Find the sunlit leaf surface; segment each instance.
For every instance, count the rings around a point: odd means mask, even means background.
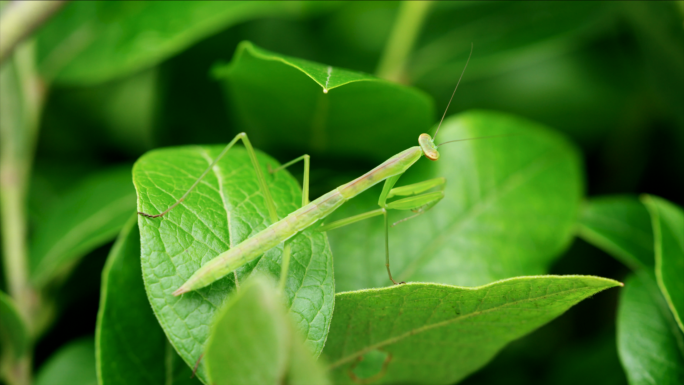
[[[608,288],[619,286],[619,282],[602,278],[586,276],[539,276],[514,278],[475,288],[467,288],[434,284],[405,284],[389,288],[340,293],[336,296],[335,313],[324,355],[329,361],[335,384],[354,384],[349,374],[364,356],[378,350],[387,355],[385,373],[374,384],[414,383],[453,384],[487,363],[509,342],[522,336],[547,323],[581,300]]]
[[[202,289],[176,297],[172,295],[199,267],[224,251],[262,230],[270,224],[268,212],[258,186],[255,171],[244,148],[235,147],[223,158],[182,204],[161,218],[138,218],[141,235],[143,276],[149,300],[155,313],[172,344],[187,364],[192,366],[203,352],[213,315],[235,288],[235,276],[231,274]],[[332,257],[325,234],[306,230],[293,239],[291,260],[285,294],[290,313],[294,317],[297,328],[304,334],[308,346],[317,356],[323,348],[332,315],[334,295]],[[134,166],[134,181],[138,194],[138,210],[155,214],[163,211],[178,199],[221,151],[222,146],[200,147],[196,146],[155,150],[142,157]],[[277,168],[277,162],[262,153],[256,153],[281,218],[293,211],[301,205],[301,191],[296,181],[284,170],[271,175],[266,167]],[[282,244],[236,271],[240,282],[254,270],[276,277],[280,276]],[[206,380],[205,369],[201,364],[197,375]]]

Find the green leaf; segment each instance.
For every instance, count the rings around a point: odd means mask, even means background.
[[[37,36],[39,66],[44,76],[61,84],[84,85],[99,83],[152,66],[185,49],[198,41],[234,24],[257,17],[280,16],[292,17],[303,13],[306,7],[300,2],[219,2],[212,1],[169,2],[146,1],[142,2],[74,2],[65,7],[61,12],[41,29]]]
[[[183,284],[199,267],[219,254],[268,226],[270,222],[266,206],[258,186],[255,171],[244,149],[237,147],[230,150],[189,196],[177,207],[161,218],[138,218],[141,235],[143,276],[149,301],[171,343],[188,365],[193,366],[203,352],[213,316],[224,301],[233,294],[235,276],[231,274],[202,289],[175,298],[171,293]],[[311,231],[304,231],[292,239],[292,257],[284,295],[291,315],[295,318],[297,327],[305,336],[308,346],[317,356],[323,348],[331,320],[334,297],[332,257],[325,234]],[[140,158],[134,167],[134,181],[138,194],[138,210],[154,214],[163,211],[179,199],[223,148],[220,146],[172,148],[152,151]],[[266,167],[277,168],[277,161],[257,151],[257,157],[281,218],[293,211],[301,205],[301,190],[295,180],[284,170],[271,175]],[[256,271],[279,277],[282,246],[278,246],[236,271],[240,282]],[[205,368],[201,364],[197,375],[206,382]]]
[[[286,148],[290,151],[309,151],[324,155],[359,156],[375,160],[383,159],[415,143],[418,134],[425,131],[433,121],[433,104],[431,99],[421,91],[376,78],[370,75],[290,57],[263,50],[246,41],[239,45],[232,61],[229,65],[215,67],[214,74],[225,81],[226,92],[241,128],[252,136],[256,145],[265,150]]]
[[[26,325],[14,303],[13,299],[0,290],[0,343],[0,356],[3,362],[8,359],[14,360],[23,356],[29,347],[30,341]]]
[[[61,348],[49,358],[47,362],[42,365],[35,381],[35,385],[98,385],[95,366],[95,359],[94,342],[92,338],[86,338],[80,340],[74,341]]]
[[[389,238],[390,259],[394,277],[399,281],[422,281],[474,286],[514,276],[541,274],[568,244],[572,238],[583,187],[579,156],[575,148],[561,136],[538,124],[500,113],[471,110],[445,120],[436,142],[494,135],[515,134],[511,136],[447,144],[440,148],[440,159],[435,162],[421,160],[398,182],[398,186],[438,177],[446,177],[445,198],[433,209],[417,218],[390,228]],[[335,255],[336,289],[342,291],[390,285],[384,265],[384,228],[381,219],[373,219],[328,232]],[[353,215],[362,211],[377,208],[378,191],[371,191],[340,208],[334,215],[335,219]],[[411,215],[404,212],[390,212],[391,222]]]
[[[654,265],[653,233],[648,212],[645,207],[636,197],[626,196],[608,196],[604,197],[593,198],[584,205],[578,226],[578,234],[585,240],[614,256],[634,270],[643,269],[651,270]]]
[[[684,333],[684,214],[684,210],[668,201],[653,195],[645,195],[643,201],[651,215],[655,241],[655,273],[658,284],[680,328]]]
[[[633,276],[627,279],[624,290],[621,294],[617,323],[618,347],[620,358],[624,367],[631,385],[653,384],[664,385],[674,385],[684,383],[684,338],[655,283],[647,274]]]
[[[219,310],[207,344],[205,362],[211,384],[281,384],[286,377],[286,384],[324,384],[328,383],[323,370],[301,341],[301,337],[292,325],[283,303],[274,286],[265,276],[251,277],[230,300]]]
[[[337,294],[335,312],[324,354],[330,362],[334,384],[353,383],[349,373],[362,358],[372,352],[379,351],[388,355],[385,374],[373,384],[419,383],[448,384],[457,382],[484,365],[509,342],[525,335],[555,318],[580,301],[601,291],[621,284],[613,280],[587,276],[539,276],[514,278],[475,288],[468,288],[434,284],[406,284],[385,288],[342,293]]]
[[[123,167],[99,173],[87,179],[75,187],[51,212],[36,228],[36,235],[31,245],[30,260],[32,279],[37,285],[44,285],[52,279],[68,272],[78,261],[83,256],[95,248],[113,239],[123,226],[135,209],[135,195],[131,181],[130,167]]]
[[[142,277],[140,258],[140,234],[138,230],[137,216],[130,219],[123,229],[111,251],[102,274],[102,286],[100,304],[96,329],[96,354],[99,385],[158,384],[199,384],[197,379],[190,380],[192,371],[177,355],[167,341],[163,331],[149,306]]]

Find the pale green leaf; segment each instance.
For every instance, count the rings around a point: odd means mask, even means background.
[[[143,274],[149,301],[169,340],[188,365],[193,366],[204,350],[213,316],[225,300],[234,294],[235,276],[231,274],[202,289],[176,297],[172,295],[199,267],[221,253],[268,226],[270,222],[266,206],[258,186],[255,171],[244,148],[235,147],[223,158],[182,204],[161,218],[139,218],[141,237]],[[306,230],[292,239],[292,257],[284,295],[297,327],[304,335],[308,346],[317,356],[323,348],[331,320],[334,296],[332,257],[325,234]],[[194,146],[152,151],[141,158],[134,167],[134,181],[138,194],[138,211],[155,214],[163,211],[178,200],[223,148],[219,146],[205,147]],[[267,164],[274,168],[279,165],[271,158],[258,152],[257,157],[281,218],[293,211],[301,205],[301,191],[296,181],[285,171],[269,174]],[[278,246],[259,258],[237,270],[240,283],[255,270],[277,278],[280,273],[282,246]],[[206,381],[205,366],[200,365],[197,376]]]
[[[370,75],[273,53],[259,48],[248,42],[241,42],[230,65],[218,66],[214,71],[218,78],[224,79],[232,110],[236,112],[240,127],[252,136],[256,145],[265,150],[285,147],[293,151],[304,151],[327,155],[360,156],[368,159],[379,160],[414,144],[418,135],[429,127],[433,120],[433,102],[427,95],[416,89],[389,82]]]
[[[644,206],[636,197],[624,196],[607,196],[590,199],[584,206],[579,221],[578,234],[589,243],[593,244],[619,259],[632,269],[652,269],[654,265],[653,233],[648,212]]]
[[[97,385],[94,343],[93,338],[86,338],[70,342],[61,348],[43,364],[39,370],[35,381],[35,385]]]
[[[251,277],[229,301],[218,312],[207,344],[205,361],[211,384],[219,385],[224,384],[315,384],[322,385],[327,383],[323,368],[318,364],[302,342],[300,334],[294,329],[281,298],[268,276]]]
[[[655,273],[658,284],[680,328],[684,333],[684,210],[668,201],[653,195],[646,195],[642,200],[648,208],[651,215],[655,241]]]
[[[435,284],[411,283],[388,288],[357,291],[337,294],[335,312],[324,354],[330,363],[334,382],[338,384],[354,384],[350,373],[362,358],[376,350],[388,355],[385,372],[374,384],[420,383],[453,384],[486,364],[508,343],[529,333],[560,315],[576,303],[601,291],[621,284],[613,280],[587,276],[538,276],[513,278],[474,288],[467,288]]]
[[[678,385],[684,383],[684,336],[678,328],[675,320],[653,279],[647,274],[629,277],[625,284],[625,288],[621,295],[617,323],[618,351],[629,381],[630,385]]]
[[[113,239],[126,222],[135,209],[135,194],[131,180],[131,170],[129,166],[98,173],[80,183],[62,199],[36,228],[36,234],[31,244],[30,260],[32,280],[39,285],[44,285],[57,276],[67,273],[78,261],[83,256],[95,248]]]
[[[474,286],[510,277],[543,273],[572,239],[583,188],[582,173],[576,148],[561,136],[538,124],[505,114],[485,111],[471,111],[448,118],[440,130],[436,142],[496,135],[514,135],[446,144],[439,148],[440,156],[438,161],[421,160],[398,181],[398,186],[438,177],[446,177],[445,198],[432,209],[419,217],[390,228],[389,235],[390,258],[393,275],[399,281],[422,281]],[[375,218],[328,232],[335,255],[336,289],[342,291],[390,285],[384,265],[384,230],[382,218]],[[377,208],[378,191],[371,191],[346,204],[333,215],[337,219]],[[410,212],[390,212],[391,222],[410,216]]]
[[[137,217],[133,217],[125,226],[111,251],[103,273],[101,296],[96,331],[96,353],[99,385],[168,384],[166,385],[199,384],[198,379],[190,379],[192,371],[177,355],[167,341],[163,331],[150,307],[145,292],[140,263],[140,235],[137,224]]]

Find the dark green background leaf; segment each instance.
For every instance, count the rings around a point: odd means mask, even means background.
[[[417,383],[450,384],[458,381],[487,363],[509,342],[528,333],[553,319],[581,300],[608,288],[622,285],[615,281],[591,276],[540,276],[514,278],[475,288],[466,288],[434,284],[412,284],[337,294],[335,314],[324,353],[331,365],[334,382],[353,384],[348,372],[359,358],[377,349],[391,356],[386,372],[375,384]]]
[[[680,330],[657,286],[652,278],[645,274],[641,276],[632,276],[626,281],[624,290],[621,295],[617,324],[618,330],[618,348],[621,359],[631,385],[653,384],[664,385],[675,385],[684,383],[684,336]]]
[[[684,210],[668,201],[652,195],[646,195],[643,200],[651,215],[655,241],[655,273],[658,284],[680,328],[684,333]]]
[[[192,371],[177,355],[167,341],[163,331],[149,306],[142,277],[140,255],[140,234],[138,230],[137,216],[129,220],[112,249],[103,273],[101,296],[96,332],[97,365],[99,385],[174,384],[198,384],[200,380],[190,379]],[[172,378],[166,378],[170,373]]]
[[[126,222],[135,209],[135,194],[131,180],[131,170],[129,166],[96,173],[73,188],[36,228],[36,235],[32,243],[30,261],[33,281],[42,286],[55,277],[66,273],[83,256],[97,247],[113,239]]]
[[[549,265],[571,241],[583,188],[580,162],[575,148],[562,137],[538,124],[500,113],[481,111],[473,111],[451,117],[444,122],[436,142],[493,135],[516,134],[512,136],[449,144],[440,148],[441,159],[433,163],[422,159],[399,181],[401,185],[437,177],[447,177],[445,198],[433,209],[420,217],[390,228],[390,256],[393,274],[400,281],[423,281],[475,286],[510,277],[545,273]],[[390,285],[384,266],[384,230],[381,219],[372,219],[328,232],[335,255],[336,289],[342,291]],[[373,190],[346,204],[334,215],[335,219],[377,208],[378,191]],[[402,212],[389,214],[392,222],[408,215]]]
[[[241,42],[230,65],[217,67],[214,72],[220,78],[225,80],[226,93],[238,119],[238,126],[252,136],[256,145],[266,151],[283,146],[291,151],[309,151],[316,154],[352,156],[375,160],[381,160],[414,144],[418,134],[427,129],[433,120],[433,104],[431,99],[419,90],[388,82],[368,75],[278,54],[261,49],[248,42]]]
[[[0,352],[1,364],[23,356],[29,346],[30,340],[28,333],[27,327],[14,303],[13,299],[0,290],[0,341],[2,342]],[[1,371],[5,367],[0,367]]]
[[[606,196],[593,198],[584,204],[578,227],[579,236],[606,251],[634,270],[642,269],[653,270],[654,262],[653,232],[648,212],[644,206],[636,197],[628,196]]]
[[[35,381],[35,385],[98,385],[95,366],[95,357],[94,342],[92,338],[84,338],[69,343],[56,352],[48,361],[41,366]]]
[[[213,315],[234,289],[234,275],[230,274],[205,288],[176,297],[171,294],[201,266],[219,254],[266,227],[270,222],[264,200],[259,190],[255,172],[244,149],[232,148],[182,204],[161,218],[140,218],[143,275],[150,303],[171,342],[188,365],[193,365],[203,352]],[[318,356],[323,347],[332,315],[334,295],[332,257],[325,234],[311,231],[305,231],[293,238],[291,263],[284,295],[297,327],[305,336],[309,348]],[[138,210],[158,214],[177,200],[222,150],[221,146],[201,147],[196,146],[155,150],[142,157],[134,166],[134,180],[138,193]],[[276,168],[278,164],[271,158],[261,153],[256,153],[276,204],[278,215],[283,217],[301,206],[301,191],[296,181],[285,171],[270,175],[266,165]],[[279,277],[282,246],[278,246],[259,258],[237,270],[239,281],[244,280],[253,270]],[[197,375],[206,380],[204,368],[201,364]]]
[[[38,60],[43,74],[48,78],[64,84],[91,84],[105,81],[149,67],[185,49],[199,40],[213,34],[230,25],[256,17],[273,16],[295,16],[305,13],[306,7],[300,2],[227,2],[205,1],[181,2],[138,1],[134,2],[73,2],[43,28],[38,35]]]

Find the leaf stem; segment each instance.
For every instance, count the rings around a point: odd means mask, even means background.
[[[406,62],[424,22],[432,1],[405,1],[401,3],[396,20],[376,71],[376,76],[392,81],[401,82],[405,77],[405,73]]]
[[[10,57],[11,53],[20,42],[27,37],[40,26],[66,3],[62,0],[52,0],[48,1],[13,1],[6,5],[0,18],[0,64]]]

